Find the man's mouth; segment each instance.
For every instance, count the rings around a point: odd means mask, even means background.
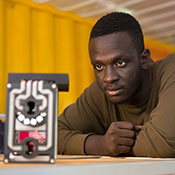
[[[123,90],[121,87],[120,89],[116,89],[110,90],[111,89],[106,89],[106,93],[110,96],[120,96],[118,95],[122,94]]]

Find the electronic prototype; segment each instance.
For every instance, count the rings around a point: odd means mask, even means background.
[[[5,135],[4,158],[4,163],[19,162],[42,162],[55,163],[56,156],[57,152],[57,122],[58,100],[58,91],[68,91],[68,86],[69,82],[67,74],[43,74],[11,73],[8,75],[7,92],[6,115]]]

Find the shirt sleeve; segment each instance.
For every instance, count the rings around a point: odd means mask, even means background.
[[[103,99],[103,94],[101,90],[96,83],[95,81],[91,86],[87,88],[81,96],[77,99],[76,103],[73,104],[67,107],[62,114],[58,118],[58,153],[61,154],[70,154],[68,155],[74,154],[78,155],[81,154],[85,154],[84,149],[84,144],[87,137],[92,134],[104,134],[103,117],[103,102],[102,97]]]
[[[136,140],[135,144],[133,148],[133,152],[135,156],[161,157],[175,157],[175,58],[174,56],[168,59],[172,60],[165,66],[160,67],[159,72],[158,70],[159,75],[157,81],[160,81],[160,86],[156,93],[158,93],[158,101],[157,105],[151,113],[150,116],[150,120],[145,124],[140,132],[137,137]]]

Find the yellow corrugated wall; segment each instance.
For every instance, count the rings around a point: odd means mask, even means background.
[[[71,13],[59,11],[47,5],[35,3],[29,0],[0,0],[0,114],[5,112],[6,85],[8,72],[20,72],[43,73],[68,73],[70,81],[69,92],[59,92],[59,113],[70,103],[74,102],[83,90],[86,87],[94,80],[93,71],[91,67],[88,52],[88,38],[90,30],[94,21],[87,19],[81,18]]]
[[[5,111],[5,67],[4,63],[5,59],[5,48],[4,43],[5,45],[4,39],[5,41],[4,37],[5,33],[4,24],[5,23],[4,18],[5,18],[4,15],[4,0],[0,0],[0,111],[1,113]]]
[[[63,92],[59,93],[59,113],[69,104],[75,101],[76,99],[82,92],[94,79],[93,73],[88,54],[88,41],[89,33],[94,21],[86,18],[81,18],[69,12],[62,12],[45,4],[39,4],[35,3],[30,0],[0,0],[0,113],[5,113],[6,85],[8,72],[20,72],[43,73],[68,73],[70,81],[69,92]],[[151,48],[154,58],[159,59],[162,57],[175,50],[173,46],[164,45],[152,40],[146,40],[146,45]]]

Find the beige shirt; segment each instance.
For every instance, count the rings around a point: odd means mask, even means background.
[[[143,125],[142,129],[137,136],[135,144],[133,147],[133,151],[136,156],[163,157],[175,157],[175,55],[172,54],[164,59],[156,62],[149,65],[149,89],[147,89],[147,96],[142,103],[136,106],[127,105],[125,104],[115,105],[111,103],[95,81],[91,84],[77,100],[75,103],[67,107],[58,119],[58,153],[63,154],[84,154],[84,144],[87,137],[89,134],[104,135],[110,125],[114,121],[127,121],[142,125]]]

